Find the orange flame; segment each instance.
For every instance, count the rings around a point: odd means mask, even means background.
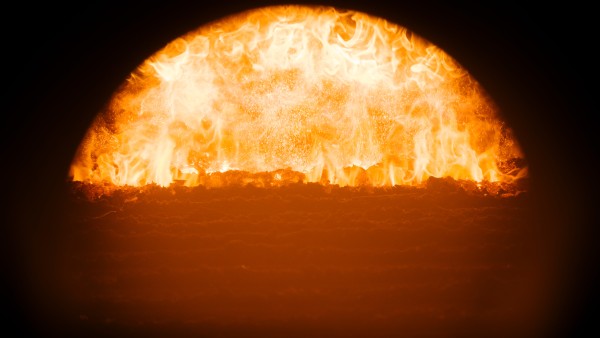
[[[282,168],[302,174],[304,181],[348,185],[418,185],[429,177],[449,177],[474,181],[510,182],[526,174],[526,169],[513,164],[524,156],[510,130],[498,117],[498,109],[477,82],[452,58],[435,46],[402,27],[362,13],[325,7],[277,6],[252,10],[210,24],[177,39],[149,58],[132,73],[91,126],[72,163],[69,175],[76,181],[136,186],[151,184],[167,186],[180,179],[190,186],[202,184],[202,176],[234,170],[252,173],[273,173],[273,180],[281,180]]]

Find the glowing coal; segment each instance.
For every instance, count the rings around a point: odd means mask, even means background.
[[[410,186],[378,187],[343,187],[313,183],[266,188],[230,185],[219,188],[147,185],[143,187],[120,187],[112,193],[90,201],[83,193],[98,185],[79,182],[72,182],[71,212],[66,223],[69,229],[68,258],[71,302],[84,319],[73,319],[85,334],[101,328],[103,333],[133,333],[154,336],[202,335],[208,332],[225,337],[244,335],[270,337],[308,332],[307,337],[334,330],[328,337],[388,337],[408,332],[418,336],[486,336],[522,321],[519,310],[530,299],[520,294],[517,300],[509,297],[513,289],[519,289],[532,229],[528,216],[529,193],[504,198],[495,193],[483,195],[472,181],[459,182],[448,178],[429,178],[426,189]],[[468,334],[481,329],[483,334]]]

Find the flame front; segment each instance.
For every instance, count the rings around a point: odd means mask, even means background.
[[[523,156],[510,130],[499,118],[497,108],[477,82],[451,57],[435,46],[402,27],[362,13],[325,7],[277,6],[248,11],[210,24],[175,40],[140,65],[114,95],[104,111],[100,113],[86,135],[71,166],[72,180],[135,186],[155,183],[165,187],[180,179],[190,186],[202,184],[201,176],[233,170],[258,173],[288,169],[302,174],[305,181],[349,185],[417,185],[430,177],[449,177],[476,181],[511,182],[525,174],[525,169],[509,164]]]

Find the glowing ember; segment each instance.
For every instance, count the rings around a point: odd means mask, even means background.
[[[290,177],[306,182],[327,182],[340,185],[417,185],[432,177],[451,177],[455,179],[509,183],[527,174],[519,161],[523,156],[511,132],[498,117],[498,109],[475,80],[454,60],[440,49],[400,26],[362,13],[323,7],[279,6],[253,10],[209,24],[174,41],[147,60],[133,72],[90,128],[72,164],[70,174],[74,181],[137,186],[155,183],[164,187],[181,180],[190,186],[202,184],[204,178],[220,172],[233,171],[251,173],[248,177],[258,179],[257,173],[272,174],[271,181],[279,181]]]

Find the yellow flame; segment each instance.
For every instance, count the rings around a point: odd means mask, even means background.
[[[91,126],[71,166],[72,180],[138,186],[155,183],[164,187],[180,179],[190,186],[201,184],[204,175],[235,170],[252,173],[271,172],[284,169],[303,174],[304,181],[348,185],[417,185],[432,176],[478,181],[509,182],[525,174],[525,169],[505,164],[523,156],[511,132],[498,117],[498,109],[477,82],[453,59],[443,51],[405,28],[363,13],[326,7],[276,6],[252,10],[212,23],[173,41],[148,59],[132,73]],[[282,180],[281,170],[273,178]]]

